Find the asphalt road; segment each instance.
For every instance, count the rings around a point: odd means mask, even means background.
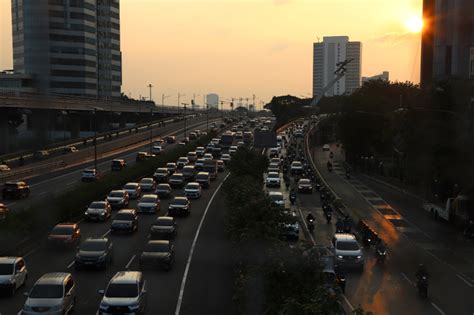
[[[68,250],[49,249],[45,240],[25,257],[29,275],[28,284],[16,292],[13,297],[1,297],[0,302],[0,314],[16,314],[22,307],[26,298],[23,293],[27,291],[37,279],[47,272],[63,271],[72,273],[77,285],[77,304],[75,310],[76,314],[95,314],[101,299],[97,290],[104,289],[111,278],[116,272],[124,270],[139,270],[138,257],[143,247],[148,239],[149,229],[156,216],[166,214],[168,201],[162,200],[161,209],[157,215],[141,215],[139,219],[139,230],[131,235],[109,235],[110,221],[103,223],[80,222],[82,238],[106,236],[111,238],[115,248],[113,264],[105,271],[96,271],[92,270],[74,271],[73,261],[76,249]],[[200,199],[191,201],[191,215],[183,218],[178,218],[178,235],[174,241],[176,256],[176,261],[171,271],[165,271],[145,269],[144,273],[148,288],[148,302],[146,314],[172,314],[176,312],[179,298],[182,295],[182,314],[190,313],[197,314],[190,309],[197,304],[194,293],[200,285],[200,291],[204,291],[207,278],[200,275],[203,261],[211,261],[213,255],[207,256],[209,252],[207,241],[214,236],[213,228],[217,227],[220,234],[219,226],[213,224],[215,219],[222,220],[219,204],[211,206],[211,198],[225,178],[226,173],[219,173],[217,180],[211,183],[211,187],[203,191],[203,195]],[[206,221],[200,224],[206,209],[211,219],[209,225]],[[188,286],[183,286],[183,277],[187,268]],[[183,195],[182,189],[173,190],[173,195]],[[202,232],[202,240],[198,239],[196,235],[198,230]],[[132,201],[128,208],[136,208],[136,201]],[[215,300],[208,305],[218,305],[221,301]],[[193,250],[195,254],[194,260],[188,260]],[[201,314],[213,313],[205,310]],[[226,297],[230,297],[229,290]],[[212,302],[211,296],[207,299]],[[214,262],[219,265],[219,260]],[[188,288],[192,292],[188,294]]]
[[[459,260],[459,265],[452,265],[445,261],[447,253],[444,244],[430,237],[434,232],[432,222],[422,214],[413,212],[420,210],[399,193],[379,187],[373,190],[362,180],[355,178],[347,180],[340,161],[342,157],[336,147],[332,146],[331,150],[335,153],[334,160],[334,172],[328,172],[326,165],[330,154],[318,148],[314,151],[314,160],[323,177],[336,192],[349,210],[352,218],[366,220],[386,243],[388,255],[385,265],[377,265],[373,258],[373,249],[365,249],[366,257],[369,257],[362,275],[352,274],[347,278],[346,295],[352,306],[362,305],[366,310],[370,310],[377,314],[462,314],[471,315],[474,311],[474,288],[464,273],[473,267]],[[420,299],[414,286],[416,268],[420,262],[425,264],[430,274],[429,297],[425,300]],[[445,232],[443,225],[435,228]],[[438,234],[437,238],[443,238],[443,234]],[[467,269],[460,269],[460,265]]]

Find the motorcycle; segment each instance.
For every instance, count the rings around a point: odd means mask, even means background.
[[[383,264],[385,260],[386,256],[386,250],[378,249],[376,251],[376,258],[377,262]]]
[[[332,213],[330,212],[326,212],[326,218],[327,224],[330,224],[332,219]]]
[[[423,276],[420,276],[417,282],[417,287],[419,295],[423,298],[427,298],[428,292],[428,277],[425,275],[421,275]]]
[[[346,178],[349,179],[350,179],[350,176],[351,178],[350,172],[346,172]]]
[[[290,201],[292,205],[294,205],[296,201],[296,194],[290,194]]]
[[[309,232],[312,234],[313,234],[315,226],[314,223],[314,219],[309,219],[307,224]]]

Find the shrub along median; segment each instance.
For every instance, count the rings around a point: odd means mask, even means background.
[[[319,251],[313,246],[305,242],[289,243],[280,239],[282,225],[295,219],[285,213],[282,208],[274,205],[263,190],[264,173],[268,165],[267,157],[249,149],[239,149],[229,164],[230,175],[223,187],[227,202],[226,225],[228,236],[235,243],[234,298],[241,313],[282,314],[345,314],[341,301],[340,291],[335,288],[330,290],[325,283]]]
[[[28,241],[34,238],[40,237],[46,233],[50,228],[59,222],[64,222],[77,220],[83,213],[85,207],[95,200],[103,200],[111,190],[121,188],[126,182],[136,181],[141,178],[153,174],[157,167],[162,167],[169,162],[175,162],[179,157],[184,156],[190,151],[192,151],[198,146],[202,146],[208,143],[212,138],[216,136],[216,132],[210,134],[188,144],[184,146],[178,146],[165,151],[159,156],[134,164],[119,172],[114,172],[108,173],[97,182],[89,183],[80,183],[74,187],[76,188],[42,200],[30,207],[11,213],[6,221],[2,222],[0,226],[2,235],[0,239],[0,254],[17,254],[17,249],[16,243],[29,237]]]

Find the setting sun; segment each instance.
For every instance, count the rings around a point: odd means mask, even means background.
[[[415,33],[421,32],[421,31],[423,27],[423,21],[420,17],[414,16],[405,21],[405,27],[406,27],[408,31]]]

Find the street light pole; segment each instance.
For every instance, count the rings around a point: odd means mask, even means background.
[[[152,89],[153,87],[151,83],[148,85],[149,91],[150,89],[149,93],[150,97],[149,95],[150,101],[152,101]]]
[[[152,154],[153,144],[153,109],[150,109],[150,127],[149,125],[150,133],[150,155]]]
[[[209,105],[210,104],[206,103],[206,129],[208,134],[209,132],[209,124],[208,126],[209,119],[209,115],[208,117],[209,111]]]
[[[185,103],[181,104],[184,106],[184,138],[186,138],[187,128],[186,110],[187,106],[186,108],[187,104]]]

